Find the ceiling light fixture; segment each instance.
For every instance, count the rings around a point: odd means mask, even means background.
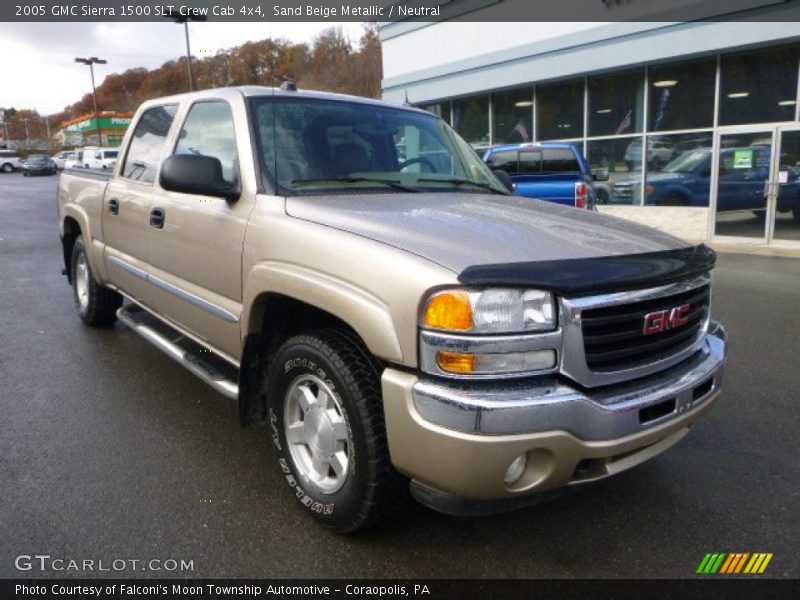
[[[661,80],[657,81],[654,81],[653,84],[654,87],[662,88],[675,86],[678,82],[677,80]]]
[[[517,107],[523,108],[524,107],[529,107],[533,105],[533,102],[529,100],[523,100],[525,101],[521,101],[515,102],[514,106]]]
[[[741,98],[745,98],[749,96],[751,94],[747,91],[744,91],[740,92],[735,92],[727,94],[727,97],[732,99]]]

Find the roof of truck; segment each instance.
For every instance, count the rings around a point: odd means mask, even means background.
[[[182,101],[186,99],[199,99],[211,97],[222,98],[238,93],[246,97],[291,97],[321,99],[378,106],[383,106],[429,114],[430,112],[408,105],[402,105],[390,103],[375,99],[351,95],[300,89],[293,91],[286,90],[279,88],[263,86],[249,85],[245,86],[230,86],[180,94],[147,101],[147,105],[158,104],[168,101]]]

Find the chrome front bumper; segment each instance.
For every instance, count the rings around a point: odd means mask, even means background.
[[[466,501],[469,513],[484,509],[488,500],[509,507],[538,494],[607,477],[645,462],[676,444],[712,407],[719,394],[726,354],[725,331],[717,324],[711,323],[695,354],[661,372],[624,383],[587,390],[552,377],[494,383],[473,383],[420,379],[418,375],[389,368],[381,376],[388,445],[393,466],[412,480],[412,492],[422,502],[442,512],[453,512],[453,506]],[[510,465],[524,454],[528,460],[521,478],[510,484],[504,479]]]
[[[679,364],[653,375],[625,383],[590,389],[584,389],[553,377],[465,385],[461,382],[421,379],[413,386],[413,400],[416,411],[426,422],[450,429],[471,434],[500,435],[533,433],[557,430],[568,432],[585,441],[615,439],[634,434],[676,418],[712,398],[720,388],[726,353],[726,331],[717,323],[711,323],[703,343],[697,352]]]

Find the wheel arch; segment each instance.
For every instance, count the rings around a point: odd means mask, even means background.
[[[265,292],[256,297],[251,306],[247,323],[249,331],[245,338],[240,367],[239,415],[242,426],[253,425],[266,421],[265,374],[271,358],[287,339],[299,334],[328,329],[340,331],[355,344],[360,345],[373,360],[378,361],[358,332],[349,324],[337,316],[325,310],[284,294],[275,292]]]
[[[72,284],[71,264],[72,258],[72,254],[75,241],[82,233],[82,229],[80,223],[72,216],[69,215],[64,217],[62,224],[62,238],[61,236],[64,264],[67,280],[70,285]]]

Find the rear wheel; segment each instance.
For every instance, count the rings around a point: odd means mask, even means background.
[[[267,392],[272,439],[278,454],[278,463],[282,473],[303,508],[324,525],[340,533],[349,533],[373,524],[396,510],[407,495],[407,482],[391,465],[386,437],[378,367],[362,345],[342,331],[325,330],[292,337],[278,350],[270,367]]]
[[[117,320],[116,312],[122,304],[122,297],[117,293],[98,284],[92,274],[82,236],[78,236],[74,243],[71,259],[71,275],[75,305],[81,319],[86,325],[98,327],[109,326]]]

